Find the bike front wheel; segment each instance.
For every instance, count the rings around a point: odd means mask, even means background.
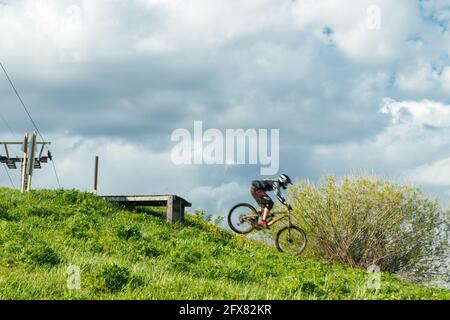
[[[276,236],[275,241],[276,246],[279,251],[284,252],[295,255],[301,255],[306,247],[307,243],[306,233],[300,228],[293,225],[289,227],[285,227],[278,231]]]
[[[252,231],[257,224],[258,220],[258,214],[256,210],[252,205],[245,203],[241,203],[234,206],[230,211],[228,215],[228,223],[231,229],[235,232],[241,234],[246,234]]]

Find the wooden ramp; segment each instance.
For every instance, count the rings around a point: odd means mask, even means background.
[[[166,219],[168,223],[174,223],[178,221],[184,221],[185,207],[192,207],[191,203],[180,197],[176,195],[119,195],[115,196],[99,196],[102,198],[109,201],[118,203],[127,206],[167,206],[167,214]]]

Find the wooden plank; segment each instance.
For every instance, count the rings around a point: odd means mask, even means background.
[[[170,198],[169,197],[168,195],[119,195],[115,196],[101,196],[107,200],[115,202],[136,202],[157,201],[166,201]]]
[[[124,202],[131,201],[135,202],[156,201],[167,201],[169,198],[171,196],[175,197],[179,199],[185,203],[185,206],[190,207],[191,203],[180,197],[175,195],[112,195],[110,196],[100,196],[103,198],[110,201],[117,201]]]

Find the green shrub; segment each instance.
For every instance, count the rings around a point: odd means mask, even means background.
[[[32,265],[53,267],[61,262],[60,258],[54,250],[44,243],[38,242],[33,242],[28,245],[24,251],[23,255],[25,261]]]
[[[94,288],[103,291],[116,292],[121,290],[127,285],[130,280],[130,271],[126,268],[113,264],[104,266],[94,275]]]
[[[159,250],[154,246],[147,242],[140,242],[138,246],[139,252],[141,255],[146,257],[151,258],[157,257],[161,254]]]
[[[14,220],[14,218],[13,216],[9,214],[8,207],[10,207],[6,204],[2,203],[0,203],[0,220],[3,220],[10,221]]]
[[[189,271],[191,265],[198,263],[202,258],[201,252],[193,250],[190,250],[186,248],[187,249],[180,249],[174,252],[174,254],[172,258],[172,266],[176,269],[180,271]]]
[[[128,240],[132,238],[137,239],[141,239],[142,237],[142,235],[137,227],[133,225],[125,225],[119,227],[117,233],[118,237],[124,239],[124,240]]]
[[[354,176],[350,176],[339,180],[334,177],[324,178],[317,187],[307,181],[293,186],[290,190],[291,200],[298,223],[304,228],[308,235],[309,241],[308,250],[312,256],[344,264],[348,266],[365,268],[374,264],[379,266],[382,271],[411,274],[417,276],[428,276],[439,266],[445,263],[445,249],[448,245],[448,235],[443,228],[449,221],[448,213],[441,210],[436,200],[428,199],[420,189],[404,185],[397,185],[383,180]]]
[[[32,238],[30,234],[22,230],[13,224],[8,224],[0,226],[0,265],[9,266],[15,266],[18,262],[22,261],[22,253],[26,245]]]
[[[47,217],[56,214],[55,209],[55,208],[47,205],[37,204],[31,202],[29,203],[24,203],[17,207],[15,210],[19,215],[19,216],[24,217],[34,216],[39,217]]]
[[[319,286],[312,282],[305,282],[300,285],[299,290],[305,293],[310,294],[322,295],[324,294],[323,290],[321,290]]]
[[[86,217],[88,216],[80,215],[74,215],[67,220],[65,227],[65,233],[70,236],[76,238],[86,238],[91,227],[91,225],[90,220]]]

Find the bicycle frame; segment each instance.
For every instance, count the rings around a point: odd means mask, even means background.
[[[288,226],[290,227],[292,226],[291,217],[290,211],[284,212],[286,211],[280,211],[276,212],[273,212],[274,219],[267,223],[270,226],[277,223],[282,220],[287,218],[288,220]],[[276,218],[275,218],[276,216],[280,216]]]

